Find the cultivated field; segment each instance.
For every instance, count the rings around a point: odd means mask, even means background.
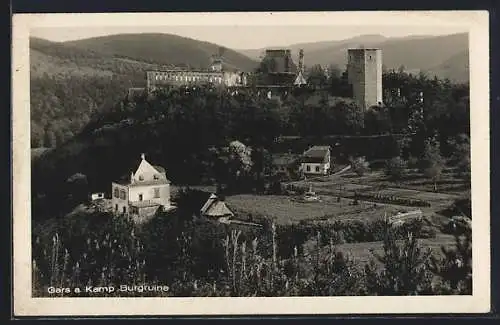
[[[448,207],[466,191],[442,192],[439,188],[442,184],[438,184],[438,193],[425,186],[416,184],[426,184],[430,182],[423,177],[412,176],[410,180],[403,180],[399,182],[389,181],[382,171],[376,171],[370,172],[363,176],[358,176],[350,171],[338,175],[334,175],[305,180],[290,182],[289,184],[306,189],[310,188],[320,196],[322,202],[311,202],[307,203],[293,201],[293,196],[279,195],[253,195],[249,194],[229,196],[226,200],[230,207],[243,216],[249,213],[259,215],[276,218],[277,222],[282,223],[296,222],[305,219],[323,219],[334,220],[357,219],[369,219],[382,217],[384,213],[391,214],[400,211],[406,211],[421,209],[425,215],[434,218],[439,216],[439,212]],[[404,200],[418,200],[426,203],[430,206],[415,207],[408,204],[382,202],[368,198],[358,201],[357,205],[352,205],[355,194],[369,196],[389,197]],[[451,181],[444,179],[445,183]],[[461,181],[463,187],[465,182]],[[449,174],[448,178],[453,178]],[[459,180],[454,181],[459,184]]]
[[[311,186],[313,191],[320,196],[321,201],[308,203],[293,201],[294,196],[278,195],[254,195],[248,194],[230,196],[226,198],[227,203],[239,217],[244,218],[249,214],[274,218],[278,224],[287,224],[307,220],[335,221],[340,220],[372,220],[400,212],[419,209],[437,225],[447,219],[439,212],[451,206],[455,200],[466,194],[467,184],[450,173],[446,173],[438,184],[438,192],[433,192],[433,184],[421,175],[413,174],[398,182],[388,180],[382,171],[372,171],[363,176],[359,176],[350,171],[343,173],[326,177],[290,182],[295,186],[307,189]],[[363,264],[371,260],[373,256],[372,251],[379,254],[383,252],[383,242],[364,242],[362,243],[349,243],[338,245],[337,249],[348,254],[357,262]],[[430,206],[416,207],[399,204],[389,204],[364,200],[358,200],[358,205],[353,205],[354,193],[369,196],[396,197],[402,199],[425,201]],[[441,233],[436,226],[437,234],[435,238],[420,239],[422,246],[431,248],[434,254],[441,254],[441,247],[453,247],[455,243],[453,236]]]
[[[259,195],[244,194],[226,197],[226,202],[234,212],[244,218],[249,214],[269,217],[275,219],[277,223],[284,224],[296,222],[303,220],[319,219],[337,220],[346,220],[351,219],[364,220],[368,218],[376,219],[384,216],[384,213],[390,214],[404,209],[398,207],[371,203],[369,202],[361,202],[357,205],[351,205],[353,200],[344,198],[337,202],[337,198],[330,196],[321,196],[321,202],[314,202],[306,203],[293,201],[293,196],[263,195]]]

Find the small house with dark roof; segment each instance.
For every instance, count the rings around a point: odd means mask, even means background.
[[[331,151],[329,146],[313,146],[305,151],[302,156],[301,161],[301,171],[306,175],[327,175],[331,167]]]
[[[115,213],[122,213],[142,217],[152,215],[161,207],[167,210],[172,208],[170,198],[170,182],[167,178],[165,169],[160,166],[154,166],[147,161],[144,154],[142,154],[140,162],[136,170],[129,175],[116,182],[112,182],[112,205]]]

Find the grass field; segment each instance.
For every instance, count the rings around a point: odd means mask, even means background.
[[[296,202],[289,196],[265,195],[257,195],[245,194],[241,195],[228,196],[225,201],[233,211],[243,217],[250,213],[254,215],[258,215],[275,218],[278,223],[283,224],[291,223],[309,219],[324,219],[325,215],[330,220],[364,219],[371,218],[376,219],[384,216],[384,212],[389,214],[402,209],[395,207],[363,202],[356,206],[350,205],[352,199],[343,199],[339,203],[334,196],[321,196],[321,202],[312,202],[308,203]]]
[[[342,253],[347,254],[357,263],[365,264],[373,258],[372,250],[377,254],[383,254],[383,242],[364,242],[362,243],[349,243],[338,245],[336,246],[338,250],[344,252]],[[453,235],[441,234],[437,234],[436,238],[428,239],[420,239],[421,246],[432,249],[433,255],[438,256],[442,256],[442,252],[441,247],[451,248],[455,246],[455,241]]]

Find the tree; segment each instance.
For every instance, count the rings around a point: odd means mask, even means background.
[[[455,247],[451,249],[448,249],[443,246],[441,249],[443,254],[442,258],[433,257],[430,264],[432,272],[439,276],[441,281],[438,287],[439,294],[455,294],[472,295],[472,233],[470,228],[466,228],[463,234],[455,233]]]
[[[382,255],[376,254],[373,250],[372,253],[377,261],[382,264],[383,270],[379,272],[376,267],[373,259],[365,268],[365,272],[368,292],[373,294],[382,295],[411,295],[428,294],[432,292],[431,282],[432,280],[432,274],[429,269],[428,264],[432,253],[430,249],[424,250],[420,245],[418,240],[414,234],[409,232],[402,244],[397,244],[395,234],[398,226],[385,221],[384,228],[384,251]]]
[[[359,176],[363,176],[365,173],[365,172],[369,171],[369,162],[366,161],[365,157],[356,157],[358,158],[350,159],[352,168],[355,173]]]
[[[434,183],[434,191],[437,191],[437,182],[441,175],[444,168],[445,163],[443,158],[441,155],[439,143],[437,140],[437,135],[433,138],[428,140],[425,145],[424,152],[421,163],[421,169],[427,177],[431,179]]]
[[[364,125],[364,114],[362,110],[352,101],[338,100],[331,109],[333,112],[333,117],[336,122],[336,127],[339,132],[345,134],[357,134],[363,129]]]
[[[397,180],[402,178],[405,174],[406,173],[407,163],[401,157],[397,156],[390,159],[390,160],[386,161],[385,173],[390,177]]]
[[[319,88],[320,89],[324,87],[326,85],[327,81],[327,76],[326,76],[323,68],[318,64],[314,65],[313,65],[309,71],[307,81],[308,84],[312,85],[315,89]]]
[[[272,163],[272,158],[270,154],[266,149],[262,148],[256,148],[251,151],[252,166],[252,170],[255,178],[257,190],[260,192],[264,190],[264,183],[265,179],[271,175]]]
[[[68,187],[68,195],[72,198],[74,203],[79,203],[83,202],[87,199],[88,193],[88,186],[87,175],[80,173],[75,173],[67,179],[66,183]]]
[[[450,161],[452,164],[456,165],[458,174],[463,176],[469,178],[471,169],[470,162],[471,158],[470,151],[470,139],[468,135],[464,134],[460,134],[449,141],[449,145],[452,149],[452,153]]]
[[[436,193],[437,189],[437,182],[440,178],[442,173],[443,167],[443,166],[436,163],[434,163],[432,164],[426,168],[424,174],[434,182],[434,190]]]
[[[374,106],[365,112],[364,121],[366,122],[364,123],[365,131],[369,134],[381,134],[390,133],[392,130],[392,122],[391,117],[389,113],[389,108],[385,107]]]

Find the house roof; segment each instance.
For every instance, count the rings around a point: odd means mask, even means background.
[[[294,82],[295,83],[293,84],[298,86],[307,84],[307,82],[303,75],[301,71],[298,72],[300,73],[298,73],[296,78]]]
[[[304,156],[313,157],[321,157],[321,158],[328,154],[328,150],[331,148],[328,146],[314,146],[310,148],[304,153]]]
[[[142,154],[141,159],[135,163],[135,172],[131,171],[134,175],[138,172],[141,167],[151,170],[151,168],[157,172],[164,175],[160,179],[154,180],[149,180],[141,181],[135,180],[135,182],[131,183],[131,173],[121,176],[115,183],[123,185],[135,186],[154,185],[158,185],[169,184],[170,182],[166,176],[166,169],[158,165],[153,165],[148,162]]]
[[[153,165],[154,168],[160,173],[166,173],[166,170],[162,167],[157,165]]]
[[[224,202],[220,201],[215,201],[207,210],[204,214],[206,216],[212,217],[233,216],[234,214],[229,210]]]
[[[323,162],[327,159],[327,155],[329,154],[330,147],[328,146],[313,146],[306,151],[303,156],[302,161],[308,163],[319,163]]]
[[[201,214],[204,214],[207,210],[217,198],[218,197],[214,194],[211,194],[209,198],[205,203],[201,209],[200,210]]]
[[[219,200],[217,196],[215,194],[211,194],[211,195],[200,211],[202,215],[212,217],[234,216],[233,212],[229,210],[225,203],[224,202]]]
[[[273,164],[278,165],[290,165],[294,163],[297,159],[297,157],[296,155],[288,154],[275,154],[272,156]]]

